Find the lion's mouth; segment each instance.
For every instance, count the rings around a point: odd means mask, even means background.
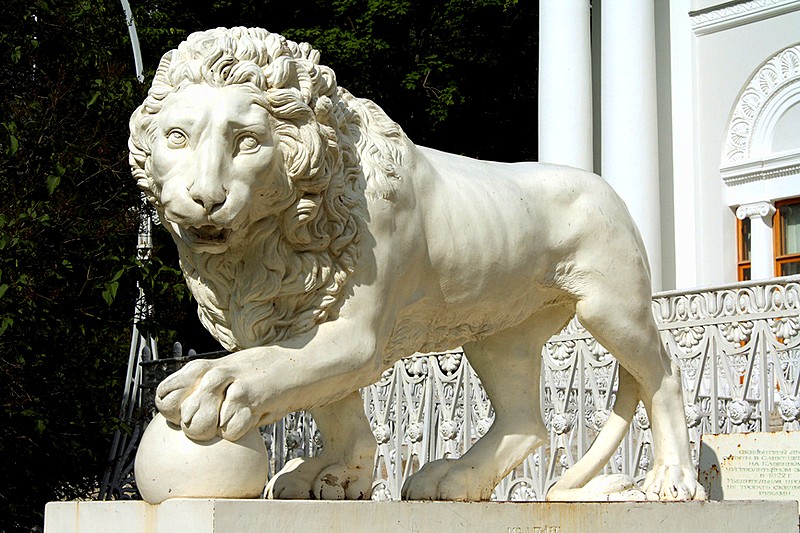
[[[219,246],[227,244],[231,233],[230,229],[220,228],[216,226],[208,225],[197,227],[182,228],[182,232],[185,239],[191,244],[195,246]]]

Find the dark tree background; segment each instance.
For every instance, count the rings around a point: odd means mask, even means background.
[[[127,119],[143,97],[161,54],[174,47],[191,32],[217,26],[259,26],[314,45],[322,53],[322,62],[334,68],[340,84],[355,94],[378,102],[416,143],[484,159],[507,160],[536,159],[537,3],[505,0],[131,0],[144,58],[146,83],[135,80],[129,37],[120,2],[110,0],[11,0],[4,3],[0,28],[0,390],[0,531],[26,531],[41,524],[46,501],[94,497],[107,462],[111,436],[121,424],[117,417],[129,344],[137,280],[144,288],[157,313],[147,326],[165,350],[174,340],[203,352],[217,346],[199,327],[192,302],[181,280],[171,242],[162,227],[156,231],[155,259],[143,266],[135,258],[137,192],[127,164]]]

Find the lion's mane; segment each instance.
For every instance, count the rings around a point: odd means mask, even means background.
[[[277,146],[285,161],[283,166],[295,194],[275,214],[254,222],[248,233],[246,250],[230,250],[219,255],[196,253],[176,237],[185,278],[198,303],[198,314],[205,327],[230,351],[277,342],[307,332],[324,321],[335,318],[346,291],[346,281],[356,267],[359,242],[364,229],[366,195],[390,200],[399,178],[396,171],[411,145],[400,128],[375,103],[357,98],[337,86],[333,70],[319,64],[319,53],[306,43],[298,44],[261,29],[220,28],[191,34],[185,42],[163,56],[146,99],[131,117],[129,146],[132,171],[140,187],[163,217],[160,193],[150,173],[151,145],[157,133],[155,119],[168,95],[190,84],[204,83],[216,87],[243,83],[254,89],[254,100],[270,112]]]

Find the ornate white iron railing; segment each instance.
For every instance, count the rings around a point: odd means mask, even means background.
[[[653,300],[653,312],[668,351],[682,369],[687,424],[696,460],[702,434],[800,429],[800,276],[708,289],[657,294]],[[490,426],[494,417],[491,405],[477,378],[460,350],[441,354],[415,355],[396,364],[377,383],[363,390],[364,404],[377,441],[373,499],[398,499],[403,480],[425,463],[436,458],[461,456]],[[500,500],[542,500],[548,488],[585,452],[607,417],[615,396],[617,365],[614,359],[574,320],[542,350],[541,407],[551,438],[496,487],[493,498]],[[122,408],[133,431],[129,444],[115,447],[111,468],[102,485],[103,498],[131,498],[137,495],[132,469],[136,441],[153,410],[151,394],[158,381],[194,357],[220,357],[223,353],[184,355],[178,344],[171,358],[158,359],[154,350],[137,345],[129,370],[136,382],[124,399]],[[279,470],[287,460],[297,456],[315,454],[323,444],[308,413],[296,413],[262,430],[271,455],[271,472]],[[625,473],[641,479],[651,462],[651,437],[647,416],[640,407],[630,431],[605,471],[612,473]]]
[[[686,418],[695,459],[703,433],[720,433],[800,429],[800,276],[702,290],[662,293],[654,296],[653,311],[666,347],[683,372]],[[398,499],[403,480],[426,462],[441,457],[459,457],[492,425],[492,407],[479,381],[460,351],[441,354],[416,355],[394,365],[377,383],[363,390],[365,406],[378,444],[373,499]],[[551,439],[498,485],[493,497],[499,500],[541,500],[558,477],[584,453],[607,418],[615,395],[617,363],[575,320],[543,348],[543,380],[541,404]],[[263,431],[272,451],[272,469],[278,469],[292,456],[314,454],[322,444],[308,414],[295,414]],[[640,406],[629,434],[606,468],[607,472],[624,473],[641,480],[651,461],[651,437],[647,415]]]

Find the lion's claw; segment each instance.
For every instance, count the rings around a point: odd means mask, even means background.
[[[168,420],[179,425],[182,421],[181,407],[184,401],[194,389],[197,382],[208,371],[208,361],[197,360],[189,363],[178,371],[172,374],[162,381],[157,388],[155,401],[158,409]]]
[[[193,361],[163,381],[158,387],[156,397],[156,405],[160,412],[170,421],[181,426],[186,435],[195,440],[206,441],[219,435],[227,440],[234,441],[240,438],[258,423],[260,417],[256,412],[253,399],[244,380],[238,378],[237,371],[240,365],[231,364],[223,359],[213,361],[201,360]]]
[[[371,491],[372,472],[365,468],[358,466],[353,467],[340,464],[332,464],[323,457],[293,458],[268,483],[266,489],[267,499],[284,499],[357,500],[369,499]]]
[[[489,483],[485,476],[480,475],[472,466],[458,459],[440,459],[426,464],[417,472],[406,480],[401,491],[401,497],[405,500],[437,500],[460,501],[483,501],[489,499],[494,485]]]
[[[649,473],[641,489],[636,485],[631,477],[619,474],[601,475],[594,478],[581,487],[563,488],[557,483],[551,488],[546,497],[547,501],[670,501],[705,500],[705,493],[702,487],[695,481],[691,471],[676,465],[657,467]]]
[[[195,440],[202,441],[209,440],[216,436],[218,426],[220,398],[211,391],[197,390],[185,400],[181,406],[181,425],[186,435]]]
[[[693,473],[689,470],[676,465],[660,465],[649,472],[643,485],[644,493],[657,495],[657,500],[666,501],[706,500],[705,489],[697,482]]]
[[[258,418],[253,413],[251,409],[247,407],[243,407],[236,411],[227,421],[219,422],[221,437],[231,441],[235,441],[239,439],[253,427],[258,423]]]

